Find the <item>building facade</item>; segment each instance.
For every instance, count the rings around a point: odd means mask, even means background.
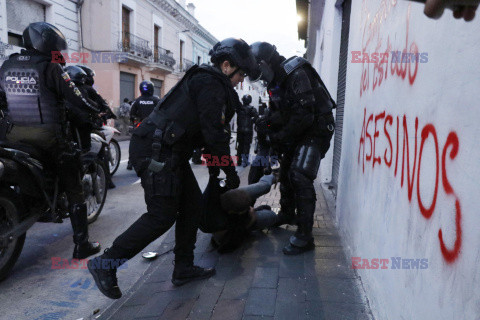
[[[132,100],[140,94],[138,88],[140,81],[149,80],[153,82],[155,87],[155,93],[161,97],[172,88],[183,75],[187,69],[196,63],[207,61],[209,51],[218,40],[200,25],[194,16],[194,4],[186,6],[184,1],[177,2],[172,0],[113,0],[108,2],[102,1],[85,1],[80,11],[81,26],[81,44],[85,51],[107,60],[110,53],[117,53],[111,56],[114,61],[95,64],[91,62],[90,66],[95,68],[97,72],[97,84],[101,92],[109,92],[108,97],[115,107],[125,98]]]
[[[480,188],[477,182],[480,178],[480,149],[475,146],[480,112],[479,106],[480,66],[477,58],[480,47],[480,23],[453,19],[450,9],[438,20],[429,19],[423,13],[423,5],[415,2],[388,0],[353,1],[349,0],[314,0],[308,5],[309,25],[303,34],[307,41],[307,57],[318,71],[338,104],[336,130],[333,146],[321,166],[321,180],[330,184],[335,200],[335,216],[349,259],[363,282],[374,316],[378,319],[474,319],[480,314],[480,292],[476,289],[480,283],[480,238],[478,234],[480,219],[478,213]]]
[[[63,32],[67,39],[69,49],[65,52],[67,65],[74,64],[85,64],[96,71],[95,86],[114,110],[124,98],[132,100],[139,96],[139,83],[145,79],[154,82],[155,94],[161,97],[172,88],[183,75],[187,69],[196,63],[204,63],[209,61],[208,52],[218,40],[202,27],[195,18],[195,7],[192,3],[186,4],[184,0],[177,2],[173,0],[112,0],[108,1],[80,0],[0,0],[0,55],[5,59],[8,55],[21,49],[21,35],[26,26],[33,21],[45,21],[55,25]]]

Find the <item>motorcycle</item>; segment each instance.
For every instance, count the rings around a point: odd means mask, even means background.
[[[114,137],[115,134],[120,134],[120,131],[114,128],[109,126],[103,125],[101,131],[104,135],[106,139],[107,145],[107,154],[109,166],[109,170],[111,177],[116,172],[119,166],[121,159],[121,150],[118,141]]]
[[[1,145],[0,150],[0,281],[5,278],[16,262],[23,248],[27,230],[37,222],[49,222],[60,223],[69,216],[68,209],[68,203],[66,195],[60,188],[58,175],[46,169],[40,161],[42,155],[35,148],[27,146],[17,146]],[[89,152],[81,156],[82,185],[86,200],[88,216],[88,222],[91,223],[97,219],[103,208],[107,196],[106,179],[106,173],[103,163],[97,156],[101,149],[105,147],[106,141],[96,134],[91,134],[91,148]]]

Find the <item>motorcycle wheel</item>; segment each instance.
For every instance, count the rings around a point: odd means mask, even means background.
[[[0,189],[0,233],[10,230],[20,223],[18,211],[18,199],[15,193],[10,189]],[[0,243],[0,281],[6,278],[16,262],[23,248],[26,236],[26,232],[17,238],[12,238],[7,241],[7,243]]]
[[[106,175],[106,170],[104,166],[102,161],[96,160],[90,167],[84,175],[82,181],[87,207],[87,211],[88,223],[92,223],[97,219],[101,212],[103,208],[106,198],[107,194]]]
[[[119,166],[121,159],[121,150],[119,144],[116,140],[112,138],[109,145],[109,170],[111,177],[116,172]]]

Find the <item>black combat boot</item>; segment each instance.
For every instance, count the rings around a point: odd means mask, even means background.
[[[70,218],[74,235],[73,236],[73,240],[75,245],[73,255],[73,259],[84,259],[99,252],[101,248],[100,244],[97,242],[92,242],[94,243],[88,241],[88,227],[87,212],[87,208],[86,204],[78,204],[70,206]]]
[[[188,264],[176,262],[173,274],[172,275],[172,283],[176,286],[180,286],[185,284],[191,281],[196,280],[208,278],[214,275],[216,271],[215,268],[204,268],[197,266],[193,265],[193,263]]]
[[[112,260],[105,257],[105,253],[104,255],[100,256],[88,261],[87,266],[89,271],[92,275],[99,290],[106,296],[112,299],[118,299],[122,296],[122,292],[118,286],[118,283],[116,274],[117,268],[112,264]]]
[[[290,239],[289,243],[283,249],[283,253],[286,255],[297,255],[307,251],[313,250],[315,248],[314,239],[312,234],[313,222],[313,217],[315,209],[315,199],[299,199],[297,202],[297,221],[298,227],[296,232]]]

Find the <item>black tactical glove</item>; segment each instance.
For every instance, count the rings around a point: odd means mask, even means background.
[[[234,167],[228,166],[226,167],[222,167],[226,175],[226,185],[228,189],[235,189],[239,187],[240,183],[240,179]]]
[[[220,168],[217,166],[208,166],[209,175],[214,177],[218,177],[218,176],[220,173]]]

